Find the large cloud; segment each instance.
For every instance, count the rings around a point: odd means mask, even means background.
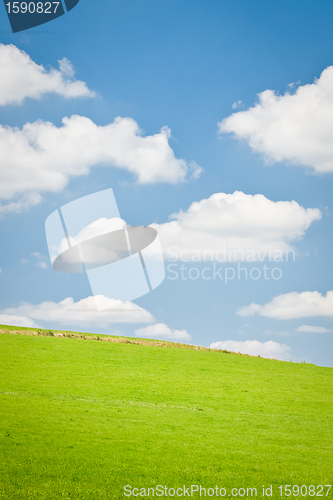
[[[161,323],[157,324],[151,325],[135,330],[135,336],[140,337],[160,339],[179,340],[190,340],[191,337],[186,330],[174,330],[170,329],[167,325]]]
[[[37,65],[25,52],[20,50],[13,45],[6,45],[0,44],[0,105],[17,104],[21,104],[25,98],[29,97],[35,99],[39,99],[45,94],[53,93],[58,94],[66,98],[89,97],[93,97],[95,93],[89,89],[85,83],[74,79],[74,71],[70,62],[64,57],[59,63],[59,70],[51,68],[48,72],[42,65]]]
[[[319,79],[312,84],[299,86],[293,94],[287,93],[281,96],[269,89],[259,94],[259,102],[247,111],[237,112],[226,118],[219,125],[219,132],[224,133],[234,133],[237,138],[246,140],[253,149],[276,161],[288,160],[295,164],[312,167],[316,172],[325,173],[333,171],[333,65],[323,71]]]
[[[17,325],[18,317],[25,319],[60,323],[64,325],[76,325],[82,327],[96,326],[104,328],[113,323],[149,323],[154,321],[153,315],[146,310],[131,302],[122,302],[117,300],[99,296],[99,300],[104,300],[110,309],[100,312],[97,311],[94,297],[91,296],[76,302],[70,297],[65,299],[58,303],[47,301],[37,305],[25,303],[15,308],[8,308],[0,311],[0,318],[6,318],[6,324],[12,324]],[[30,326],[27,323],[21,326]]]
[[[239,309],[237,313],[241,316],[252,316],[256,314],[266,317],[283,320],[320,316],[325,317],[333,317],[333,291],[328,291],[326,296],[324,296],[317,291],[307,291],[301,293],[293,292],[277,296],[270,302],[264,305],[260,305],[253,303],[250,305]]]
[[[225,341],[215,342],[210,345],[210,348],[215,349],[220,349],[238,353],[247,354],[254,356],[258,356],[259,355],[266,358],[273,358],[283,360],[290,360],[290,347],[285,344],[281,343],[277,343],[271,340],[263,343],[256,340],[238,341],[229,340]]]
[[[272,259],[280,252],[285,252],[291,250],[291,244],[301,238],[312,222],[321,218],[320,209],[304,208],[294,201],[284,201],[274,202],[259,194],[252,196],[239,191],[232,194],[217,193],[208,198],[191,204],[187,211],[181,211],[171,216],[172,221],[164,224],[152,224],[158,231],[166,256],[172,259],[176,258],[206,260],[210,260],[213,252],[213,259],[223,260],[263,260],[271,255]]]
[[[0,126],[0,199],[9,200],[18,197],[19,199],[0,207],[0,212],[17,211],[40,202],[40,192],[60,192],[67,184],[71,177],[88,174],[91,166],[102,165],[124,169],[134,174],[140,183],[166,182],[175,184],[184,181],[189,168],[195,171],[195,175],[199,175],[201,168],[195,165],[189,167],[184,160],[176,158],[169,144],[170,131],[166,126],[157,134],[150,136],[144,136],[135,121],[130,118],[116,118],[113,123],[105,126],[98,126],[88,118],[76,115],[69,118],[64,118],[62,127],[58,127],[49,122],[38,121],[24,125],[22,129]]]

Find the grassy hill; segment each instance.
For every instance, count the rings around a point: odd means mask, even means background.
[[[249,495],[245,488],[257,488],[257,496],[262,498],[262,487],[272,486],[273,498],[281,498],[279,485],[333,485],[332,459],[333,454],[333,369],[200,349],[158,341],[112,338],[96,341],[98,336],[62,333],[63,338],[14,327],[2,326],[0,331],[0,499],[124,499],[124,485],[140,488],[157,487],[180,488],[198,485],[208,488],[225,488],[226,497],[231,496],[231,488],[241,488],[238,498]],[[333,486],[327,496],[333,497]],[[194,493],[192,498],[200,498],[199,493]],[[325,496],[328,488],[320,493]]]

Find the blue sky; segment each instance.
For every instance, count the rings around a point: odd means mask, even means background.
[[[133,175],[126,167],[100,165],[98,154],[85,175],[79,172],[79,160],[74,175],[67,174],[73,168],[59,157],[53,169],[60,169],[66,179],[63,186],[53,190],[48,186],[29,188],[29,174],[18,191],[6,185],[14,166],[31,168],[15,146],[8,146],[0,161],[3,205],[21,200],[31,192],[40,194],[42,200],[16,211],[5,210],[0,219],[1,235],[0,264],[0,318],[19,316],[29,319],[42,327],[134,335],[137,329],[156,324],[168,325],[163,338],[175,338],[175,331],[186,331],[195,345],[232,341],[234,350],[250,349],[271,356],[332,366],[333,324],[332,282],[332,217],[333,155],[329,138],[333,131],[333,79],[329,69],[321,75],[333,62],[332,3],[327,1],[215,1],[99,1],[82,0],[70,13],[38,28],[11,35],[4,7],[0,20],[0,40],[6,50],[11,43],[48,72],[64,58],[72,63],[76,76],[61,73],[69,85],[77,80],[85,83],[85,89],[70,96],[67,88],[57,94],[41,80],[25,81],[24,62],[18,57],[24,75],[19,81],[11,65],[2,59],[1,72],[8,85],[0,85],[1,125],[11,127],[12,138],[18,140],[17,130],[29,122],[50,122],[60,129],[64,117],[79,115],[104,128],[119,116],[134,119],[142,131],[142,137],[155,136],[165,125],[172,131],[167,145],[177,161],[183,158],[189,169],[184,183],[179,177],[167,180],[168,163],[161,166],[159,182],[139,182],[140,164]],[[265,244],[271,225],[261,215],[272,213],[271,226],[280,249],[286,244],[296,249],[296,262],[278,263],[283,273],[281,279],[237,280],[172,280],[166,260],[166,279],[156,290],[133,302],[155,317],[150,323],[108,321],[102,327],[96,316],[87,318],[83,310],[79,319],[58,322],[52,312],[40,312],[42,302],[52,302],[56,312],[60,302],[70,297],[76,302],[91,296],[91,291],[85,276],[65,275],[55,272],[50,265],[44,227],[45,220],[52,211],[75,199],[111,187],[114,192],[122,219],[133,225],[157,223],[163,237],[168,229],[169,216],[182,210],[186,214],[192,203],[207,200],[216,193],[232,194],[237,190],[248,196],[245,209],[235,197],[229,198],[237,238],[247,238],[246,249],[253,231],[260,244]],[[207,246],[223,241],[224,215],[214,204],[202,216],[208,225],[215,221],[207,237]],[[272,99],[253,112],[259,94],[270,89],[276,93]],[[204,239],[205,230],[195,227],[193,249]],[[23,96],[20,104],[8,93],[14,82]],[[193,161],[204,170],[198,179],[190,178]],[[31,94],[31,88],[40,84],[42,89],[37,97]],[[220,134],[218,124],[225,119],[228,130]],[[244,229],[243,221],[253,209],[253,217]],[[182,263],[188,268],[194,266],[201,270],[206,264]],[[253,195],[264,195],[266,201],[256,202]],[[256,310],[244,310],[253,303],[258,305]],[[311,215],[308,209],[316,209],[317,217]],[[261,268],[263,263],[246,265]],[[48,169],[41,161],[39,170]],[[165,237],[165,247],[172,241]],[[227,263],[220,266],[237,267]]]

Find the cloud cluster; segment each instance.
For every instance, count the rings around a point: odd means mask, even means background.
[[[88,88],[85,82],[76,80],[74,77],[75,73],[71,62],[65,58],[59,61],[59,70],[51,68],[48,72],[42,65],[37,65],[25,52],[12,45],[6,45],[0,44],[0,105],[17,104],[21,104],[26,98],[39,99],[44,95],[52,93],[60,95],[66,98],[88,97],[92,97],[96,94]]]
[[[134,175],[139,183],[151,183],[164,182],[174,184],[185,181],[188,174],[196,180],[203,170],[194,162],[177,159],[169,143],[171,132],[168,127],[163,127],[159,133],[145,137],[136,121],[130,118],[117,118],[110,124],[100,127],[88,118],[76,115],[62,118],[62,126],[58,127],[51,123],[40,120],[33,123],[27,123],[21,128],[0,125],[0,214],[20,212],[41,202],[43,192],[60,192],[65,188],[71,178],[89,174],[91,168],[95,166],[115,167],[126,170]],[[12,45],[0,45],[0,105],[20,104],[27,98],[39,99],[46,94],[59,94],[66,98],[91,97],[95,95],[84,82],[75,80],[72,64],[65,58],[59,61],[59,70],[51,68],[48,72],[42,65],[38,65],[23,51]]]
[[[253,316],[256,314],[266,317],[283,320],[320,316],[333,318],[333,291],[328,291],[325,297],[317,291],[307,291],[302,293],[294,292],[284,294],[274,297],[272,301],[264,305],[261,305],[253,303],[248,306],[240,308],[237,312],[237,314],[244,317],[249,316]]]
[[[22,129],[0,125],[0,148],[2,152],[0,160],[0,199],[9,200],[19,196],[19,201],[4,205],[0,211],[19,211],[40,201],[40,192],[58,192],[64,189],[71,178],[82,175],[87,175],[92,167],[97,165],[125,169],[134,175],[140,183],[166,182],[175,184],[184,181],[190,168],[185,160],[177,159],[169,144],[170,131],[166,126],[157,134],[150,136],[144,136],[137,123],[131,118],[116,118],[113,123],[103,126],[98,126],[88,118],[76,115],[63,119],[61,128],[49,122],[39,121],[25,124]]]
[[[290,347],[285,344],[281,343],[277,343],[271,340],[266,342],[260,342],[256,340],[238,341],[229,340],[227,341],[213,342],[210,346],[210,348],[215,349],[220,349],[238,353],[247,354],[254,356],[258,356],[259,355],[266,358],[271,358],[283,360],[290,360]]]
[[[293,94],[288,92],[281,96],[269,89],[259,94],[259,102],[253,107],[245,111],[236,112],[219,123],[219,133],[232,133],[239,139],[244,139],[255,150],[276,161],[286,160],[296,164],[311,167],[318,173],[324,173],[333,172],[333,66],[328,66],[314,83],[298,87]]]
[[[301,238],[312,222],[321,219],[320,209],[312,208],[305,209],[295,201],[272,201],[260,194],[250,195],[237,191],[232,194],[216,193],[207,199],[192,203],[187,211],[181,211],[171,216],[171,222],[160,224],[152,224],[159,234],[166,257],[173,258],[182,257],[195,260],[195,254],[200,260],[204,260],[205,251],[210,256],[209,251],[213,253],[213,258],[218,260],[222,250],[226,249],[226,260],[263,260],[270,252],[273,257],[274,252],[285,252],[291,249],[291,244]]]
[[[107,328],[110,324],[119,323],[150,323],[155,321],[151,313],[132,302],[124,302],[102,296],[97,296],[98,301],[104,303],[102,305],[110,308],[101,312],[97,310],[94,296],[91,296],[74,303],[73,298],[69,297],[57,303],[50,301],[46,301],[36,305],[28,303],[24,303],[14,308],[8,308],[0,311],[0,324],[7,325],[36,328],[40,327],[39,322],[55,322],[65,326],[76,326],[82,328],[96,327]],[[186,330],[178,330],[169,328],[166,324],[159,323],[150,325],[135,330],[135,337],[189,341],[191,337]]]
[[[179,341],[180,340],[190,340],[191,337],[186,330],[174,330],[170,329],[167,325],[160,323],[151,325],[135,330],[135,336],[138,337],[150,338],[159,339],[166,339]]]
[[[98,300],[103,300],[109,309],[101,312],[97,310],[94,297],[91,296],[74,303],[73,298],[69,297],[57,303],[50,301],[46,301],[36,305],[25,303],[13,308],[8,308],[0,311],[0,318],[5,318],[7,323],[17,325],[17,321],[21,318],[22,326],[31,326],[27,324],[23,324],[26,320],[30,321],[34,320],[39,321],[56,322],[65,325],[71,325],[83,327],[95,326],[105,328],[110,324],[115,323],[149,323],[155,320],[150,312],[133,303],[129,302],[124,303],[119,300],[111,299],[106,297],[98,296]]]

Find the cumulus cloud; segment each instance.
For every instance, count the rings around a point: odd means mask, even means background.
[[[240,308],[237,312],[238,315],[243,316],[253,316],[256,314],[266,317],[283,320],[320,316],[327,317],[333,317],[333,291],[328,291],[325,297],[317,291],[307,291],[302,293],[292,292],[274,297],[272,301],[264,305],[260,305],[253,303],[248,306]]]
[[[312,208],[305,209],[295,201],[283,201],[273,202],[261,194],[251,195],[236,191],[232,194],[217,193],[208,198],[191,204],[188,210],[179,212],[171,216],[172,221],[162,224],[152,224],[159,234],[164,252],[170,260],[180,259],[233,261],[240,260],[254,261],[268,258],[281,260],[281,253],[290,251],[293,243],[301,238],[312,222],[321,219],[320,209]]]
[[[2,153],[0,160],[0,199],[4,200],[19,199],[1,207],[0,212],[18,211],[40,202],[42,192],[58,192],[64,189],[71,178],[82,175],[87,175],[92,167],[97,165],[125,169],[134,175],[140,183],[148,183],[165,182],[173,184],[185,181],[187,174],[192,169],[185,160],[176,158],[169,144],[170,130],[165,126],[159,133],[149,136],[144,136],[137,123],[131,118],[116,118],[113,123],[103,126],[97,126],[90,118],[75,115],[62,119],[62,126],[58,127],[49,122],[39,121],[25,124],[22,129],[5,126],[0,126],[0,148]]]
[[[22,327],[38,328],[38,325],[30,318],[16,315],[0,314],[0,325],[6,325]]]
[[[330,330],[326,328],[318,326],[300,325],[297,329],[298,332],[317,333],[333,333],[332,330]]]
[[[8,308],[0,311],[0,314],[7,317],[8,324],[11,324],[11,317],[15,322],[15,317],[19,316],[33,320],[52,322],[57,322],[66,325],[73,325],[83,327],[91,325],[106,328],[109,324],[116,323],[149,323],[155,320],[150,312],[131,302],[125,302],[101,296],[95,297],[104,304],[108,309],[104,311],[97,311],[96,305],[94,297],[91,296],[76,302],[70,297],[69,297],[57,303],[50,301],[46,301],[36,305],[28,303],[24,303],[14,308]]]
[[[333,66],[328,66],[314,83],[300,86],[292,93],[288,92],[283,95],[277,95],[273,90],[266,90],[259,94],[259,102],[253,107],[245,111],[234,113],[219,123],[219,133],[233,133],[237,138],[246,140],[251,148],[276,161],[286,160],[298,165],[310,167],[317,173],[324,173],[333,172]]]
[[[281,343],[277,343],[271,340],[266,342],[260,342],[256,340],[238,341],[229,340],[227,341],[213,342],[210,346],[210,348],[215,349],[220,349],[238,353],[247,354],[254,356],[258,356],[259,355],[266,358],[273,358],[283,360],[290,360],[290,347],[285,344]]]
[[[135,330],[135,336],[140,337],[160,339],[179,340],[190,340],[191,337],[186,330],[174,330],[170,329],[167,325],[161,323],[157,324],[146,326],[139,329]]]
[[[92,97],[96,94],[88,88],[85,82],[79,81],[74,79],[75,72],[70,61],[65,58],[59,61],[59,70],[51,68],[48,72],[42,65],[36,64],[25,52],[12,45],[6,45],[0,44],[0,71],[1,75],[0,84],[0,105],[16,104],[20,104],[28,97],[34,99],[40,99],[43,95],[52,93],[60,95],[66,98],[88,97]]]

